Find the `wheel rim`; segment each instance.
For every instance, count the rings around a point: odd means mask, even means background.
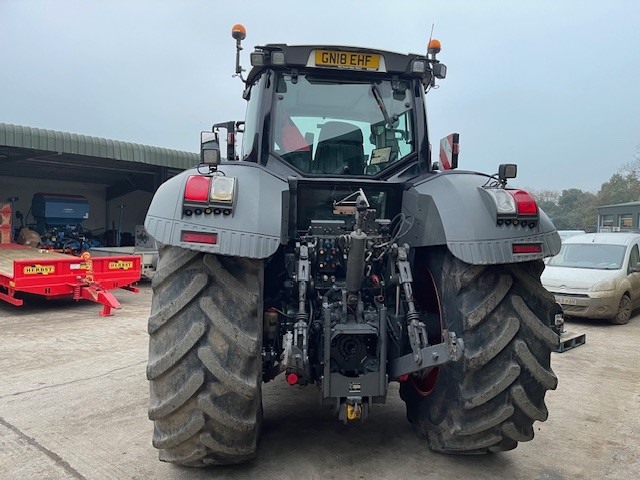
[[[428,396],[433,390],[437,382],[438,375],[440,371],[440,367],[436,367],[429,371],[429,372],[426,376],[420,377],[413,375],[409,376],[409,381],[412,386],[415,390],[419,396],[424,397]]]
[[[440,332],[442,332],[443,327],[442,310],[439,295],[436,287],[435,280],[430,270],[425,269],[424,273],[429,280],[424,286],[424,288],[416,292],[418,298],[423,307],[429,307],[429,312],[437,314],[440,324]],[[424,397],[428,396],[435,388],[441,367],[433,367],[427,374],[422,376],[414,375],[409,376],[408,382],[419,396]],[[429,343],[433,344],[443,341],[441,334],[438,338],[433,337],[429,337]]]
[[[625,322],[630,319],[631,311],[631,305],[629,297],[624,294],[620,301],[618,314],[616,316],[618,321]]]

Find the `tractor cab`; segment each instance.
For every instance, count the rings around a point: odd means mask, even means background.
[[[239,160],[260,163],[270,170],[287,177],[359,177],[365,179],[387,179],[417,165],[424,171],[430,169],[425,109],[423,95],[435,82],[435,78],[444,78],[447,69],[435,57],[440,44],[434,43],[428,56],[340,46],[290,46],[282,44],[259,45],[250,55],[252,68],[245,81],[239,61],[240,42],[244,37],[242,26],[236,25],[232,32],[237,41],[236,73],[245,83],[244,97],[248,103]],[[230,137],[235,141],[234,122],[214,125],[229,128]],[[229,149],[235,153],[234,145],[229,144]]]

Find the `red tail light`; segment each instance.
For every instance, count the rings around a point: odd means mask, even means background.
[[[211,177],[196,175],[192,175],[187,179],[184,196],[184,199],[188,201],[199,202],[208,202],[211,182]]]
[[[213,233],[199,232],[193,232],[183,231],[181,238],[183,242],[197,243],[201,243],[214,245],[217,244],[217,234]]]
[[[515,254],[525,254],[542,253],[542,244],[512,244],[512,252]]]
[[[527,192],[523,190],[512,191],[508,190],[508,191],[513,197],[516,203],[517,211],[518,215],[538,215],[538,208],[536,203],[532,196]]]

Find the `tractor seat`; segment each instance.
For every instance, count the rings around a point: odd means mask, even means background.
[[[362,131],[352,124],[346,122],[330,121],[321,126],[314,160],[312,164],[311,173],[342,175],[363,175],[365,162]]]

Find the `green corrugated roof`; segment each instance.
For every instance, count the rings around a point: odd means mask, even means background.
[[[634,202],[629,202],[617,204],[605,205],[597,207],[599,209],[604,208],[617,207],[636,206],[640,205],[640,201],[632,201]]]
[[[195,153],[157,147],[133,143],[38,128],[0,123],[0,146],[14,147],[61,153],[105,158],[183,169],[189,168],[199,163],[199,155]]]

